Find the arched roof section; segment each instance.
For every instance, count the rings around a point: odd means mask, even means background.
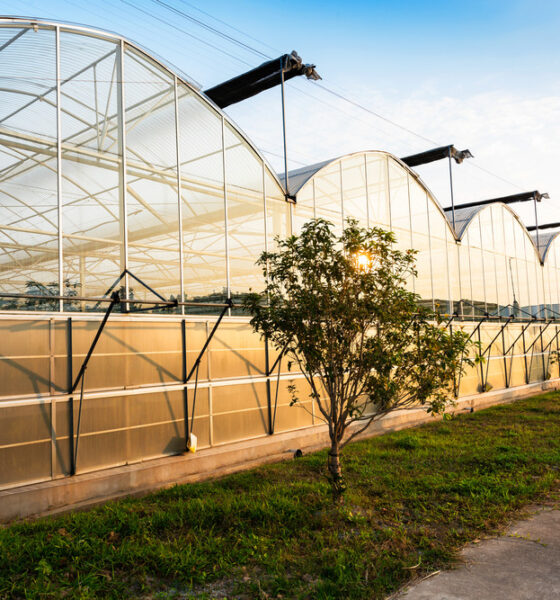
[[[219,113],[224,120],[243,140],[251,150],[264,164],[269,176],[278,186],[283,194],[284,190],[282,183],[264,156],[237,124],[200,90],[200,86],[179,69],[137,43],[111,31],[67,22],[40,19],[28,17],[0,17],[0,29],[5,28],[19,29],[11,39],[3,40],[0,44],[0,49],[5,50],[14,43],[27,31],[36,31],[40,29],[52,29],[98,39],[111,41],[118,44],[122,43],[155,64],[172,78],[175,78],[211,110]],[[22,89],[17,91],[23,96],[32,97],[37,95],[38,84],[31,90]],[[15,92],[14,88],[8,90],[5,85],[2,92]],[[40,81],[41,75],[38,70],[36,79]],[[45,96],[49,93],[54,94],[54,89],[51,89]],[[79,71],[84,71],[83,66]]]
[[[200,302],[234,297],[262,284],[262,273],[253,263],[265,247],[272,245],[275,236],[289,233],[290,209],[281,183],[258,150],[229,118],[182,75],[139,46],[115,34],[75,25],[25,18],[0,18],[0,287],[0,292],[44,294],[90,298],[103,295],[124,272],[126,281],[134,276],[167,298],[188,297]],[[149,294],[148,288],[130,283],[136,299]],[[64,310],[62,302],[53,301],[46,310]],[[72,306],[72,310],[93,308],[94,304]]]
[[[290,193],[295,195],[299,202],[300,196],[306,197],[309,193],[306,188],[315,180],[319,179],[322,175],[339,163],[344,170],[344,162],[361,157],[385,157],[389,164],[404,170],[420,187],[426,194],[435,212],[439,213],[453,238],[459,242],[463,239],[469,226],[481,212],[494,206],[499,206],[511,214],[517,226],[523,231],[523,235],[528,239],[539,262],[543,262],[547,246],[551,240],[541,236],[538,249],[536,241],[528,231],[518,215],[510,206],[499,202],[495,204],[455,209],[455,231],[453,231],[451,208],[443,209],[429,188],[416,172],[410,168],[398,158],[389,153],[381,151],[367,151],[346,155],[297,169],[289,172],[289,183]],[[284,174],[280,174],[280,179],[284,180]]]
[[[353,153],[290,171],[288,175],[289,192],[297,198],[298,204],[301,197],[305,198],[308,193],[308,189],[312,182],[320,180],[323,175],[328,178],[328,173],[339,164],[342,173],[348,163],[363,160],[366,165],[369,160],[386,160],[388,165],[387,172],[392,169],[400,171],[417,183],[426,195],[433,209],[432,214],[437,213],[441,218],[441,222],[447,229],[452,239],[458,239],[445,212],[433,194],[416,172],[411,169],[397,157],[387,152],[374,150]],[[388,174],[380,170],[373,175],[381,183]],[[368,170],[367,185],[373,185],[372,173]],[[283,182],[286,176],[282,174],[278,176]],[[353,216],[349,211],[345,216]]]
[[[510,206],[500,202],[490,204],[476,207],[470,207],[462,209],[456,209],[455,214],[455,219],[458,236],[462,241],[467,234],[469,228],[479,215],[489,214],[498,207],[505,211],[513,217],[514,226],[520,230],[525,238],[529,241],[535,255],[536,260],[542,264],[543,260],[540,249],[536,244],[536,240],[529,232],[521,220],[519,216]],[[491,241],[487,240],[488,247],[491,249],[492,245]],[[445,213],[451,214],[451,210],[446,210]]]
[[[539,232],[539,249],[543,258],[543,261],[546,263],[550,254],[554,251],[560,252],[560,231],[555,231],[551,232]],[[532,236],[536,244],[536,234]]]

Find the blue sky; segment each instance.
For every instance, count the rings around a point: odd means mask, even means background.
[[[439,144],[455,143],[459,148],[469,147],[477,158],[455,170],[457,202],[537,188],[551,193],[552,199],[541,206],[542,220],[560,220],[560,124],[560,1],[493,0],[462,2],[424,1],[263,1],[198,0],[3,0],[2,14],[32,16],[78,22],[115,31],[136,41],[180,69],[205,88],[265,61],[262,54],[273,56],[296,49],[306,61],[315,63],[324,85]],[[287,98],[289,159],[292,168],[359,149],[386,149],[400,156],[429,148],[429,143],[335,97],[307,81],[290,81]],[[274,89],[227,110],[276,167],[282,169],[279,91]],[[420,172],[445,206],[449,202],[445,166],[436,164]],[[257,50],[251,51],[233,44],[167,8],[162,2],[225,32]],[[531,209],[518,207],[528,223],[532,220]]]

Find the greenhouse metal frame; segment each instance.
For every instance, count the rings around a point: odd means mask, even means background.
[[[383,151],[360,152],[289,172],[290,192],[239,128],[190,81],[138,46],[117,35],[80,26],[11,17],[0,22],[0,486],[9,488],[183,452],[191,430],[203,448],[321,425],[302,375],[283,369],[280,353],[254,334],[238,302],[248,291],[263,288],[262,272],[254,263],[262,251],[274,249],[275,237],[298,233],[309,218],[324,217],[340,232],[347,217],[395,231],[398,246],[417,249],[418,276],[408,282],[426,305],[446,316],[447,328],[462,327],[478,342],[487,362],[470,369],[456,384],[456,394],[462,396],[556,378],[558,367],[550,362],[551,353],[559,349],[559,295],[560,243],[556,234],[539,235],[538,245],[510,206],[502,203],[454,209],[454,224],[415,171],[397,158]],[[288,386],[294,384],[305,399],[302,410],[290,406]]]

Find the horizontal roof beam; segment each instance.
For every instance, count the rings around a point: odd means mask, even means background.
[[[462,163],[464,159],[473,157],[472,153],[468,149],[462,150],[458,150],[452,145],[447,145],[416,154],[401,158],[401,159],[407,166],[412,167],[436,161],[447,158],[453,158],[457,164]]]
[[[223,108],[251,97],[261,92],[280,84],[282,71],[284,75],[284,81],[304,74],[308,79],[317,80],[322,79],[315,70],[315,65],[305,64],[295,50],[290,54],[285,54],[275,59],[268,61],[249,71],[204,91],[205,95],[213,101],[218,107]]]
[[[533,191],[520,193],[506,196],[483,200],[476,201],[459,205],[455,205],[455,210],[480,206],[482,206],[494,203],[501,203],[508,204],[527,201],[535,201],[539,202],[544,198],[549,198],[548,193],[541,193],[536,190]],[[448,207],[443,210],[449,211],[453,208]]]
[[[536,226],[537,225],[529,226],[528,225],[527,230],[530,231],[542,230],[556,228],[560,227],[560,222],[556,222],[552,223],[549,223]]]

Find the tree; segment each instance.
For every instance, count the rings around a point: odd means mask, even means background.
[[[262,268],[266,283],[263,293],[251,293],[243,303],[252,316],[251,325],[289,358],[289,366],[296,364],[307,380],[311,396],[328,428],[331,445],[328,454],[328,474],[335,500],[341,501],[345,489],[340,460],[342,448],[376,420],[396,409],[418,404],[425,405],[430,413],[441,413],[452,399],[453,379],[472,361],[465,358],[470,342],[466,333],[460,330],[450,333],[442,324],[442,317],[421,306],[419,296],[406,289],[407,280],[415,276],[415,250],[400,251],[396,248],[394,233],[376,227],[368,229],[360,228],[357,221],[349,219],[341,237],[336,236],[330,223],[320,218],[305,224],[300,235],[277,241],[277,251],[262,253],[257,263]],[[292,385],[292,405],[301,401]]]

